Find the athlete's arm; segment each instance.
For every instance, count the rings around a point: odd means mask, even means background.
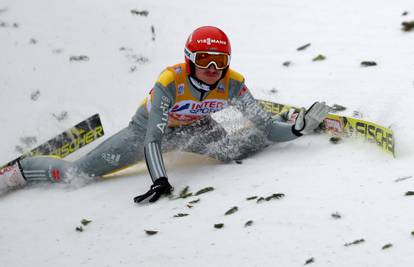
[[[148,115],[148,119],[140,120],[146,122],[146,130],[147,128],[144,144],[144,154],[148,170],[153,183],[149,191],[144,194],[135,197],[134,202],[138,203],[148,198],[150,202],[155,202],[161,195],[171,193],[172,187],[168,180],[161,151],[161,147],[162,139],[168,125],[168,113],[174,101],[175,86],[170,72],[167,70],[162,73],[150,94],[150,96],[146,103],[146,108],[148,112],[144,112],[144,118],[146,113]]]
[[[136,203],[140,202],[149,197],[150,197],[149,202],[155,202],[163,194],[169,194],[173,187],[169,184],[161,150],[161,144],[163,136],[168,124],[168,112],[173,102],[173,99],[170,93],[172,91],[159,82],[158,81],[151,92],[150,99],[146,100],[150,102],[146,106],[151,110],[149,110],[146,135],[144,143],[144,154],[148,170],[152,180],[153,184],[148,192],[133,198]]]
[[[289,141],[297,138],[302,135],[298,132],[293,130],[292,124],[285,123],[277,120],[272,119],[270,114],[263,110],[261,106],[259,105],[245,85],[243,80],[243,82],[233,84],[233,94],[231,94],[231,99],[230,104],[234,105],[237,109],[241,111],[244,116],[248,119],[259,129],[266,133],[267,137],[270,141],[278,142]]]
[[[168,112],[171,107],[173,99],[169,93],[168,89],[159,83],[156,83],[151,93],[151,105],[148,117],[148,120],[146,136],[144,143],[144,154],[149,173],[153,181],[161,177],[167,177],[161,151],[161,144],[163,136],[168,124]]]

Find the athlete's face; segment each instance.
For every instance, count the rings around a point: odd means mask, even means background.
[[[220,78],[223,72],[223,70],[217,70],[214,65],[215,64],[210,64],[209,68],[204,69],[196,66],[195,69],[195,76],[200,80],[209,85],[211,85],[217,82]]]

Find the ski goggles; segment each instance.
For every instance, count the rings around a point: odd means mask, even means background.
[[[199,51],[193,53],[191,52],[187,49],[185,49],[185,53],[186,57],[194,63],[197,67],[205,69],[210,67],[211,64],[213,64],[217,70],[221,70],[226,68],[229,66],[230,62],[230,55],[223,53],[219,52],[215,52]]]

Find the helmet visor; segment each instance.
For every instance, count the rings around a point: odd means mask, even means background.
[[[229,55],[228,55],[224,53],[212,52],[195,52],[195,58],[194,62],[197,67],[202,68],[208,68],[211,64],[215,64],[216,69],[225,69],[229,64]]]

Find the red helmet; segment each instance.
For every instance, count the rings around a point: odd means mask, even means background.
[[[230,63],[231,49],[230,41],[226,35],[223,31],[216,27],[210,26],[203,26],[193,31],[188,38],[185,47],[185,55],[186,71],[188,75],[192,74],[194,70],[194,62],[192,62],[193,56],[191,55],[195,52],[200,51],[210,52],[223,53],[228,55],[228,64]]]

